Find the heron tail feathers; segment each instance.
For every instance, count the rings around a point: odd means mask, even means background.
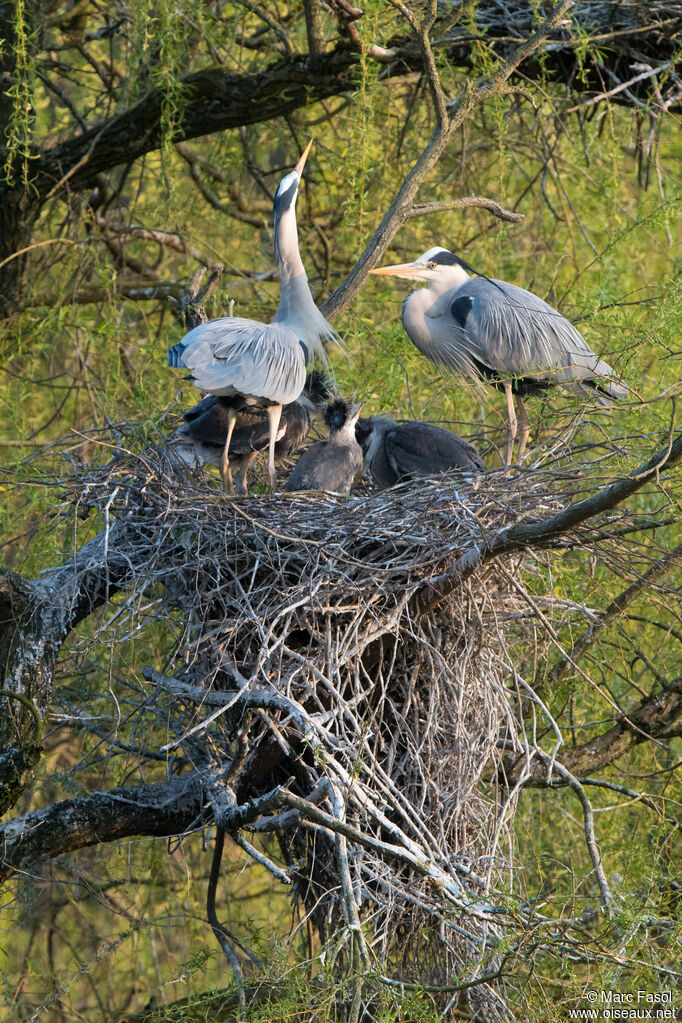
[[[167,351],[167,356],[168,366],[175,368],[186,368],[183,361],[183,357],[185,346],[182,341],[177,343]]]

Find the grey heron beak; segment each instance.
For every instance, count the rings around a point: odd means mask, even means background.
[[[369,272],[371,274],[385,276],[395,276],[407,278],[415,278],[424,268],[423,264],[413,262],[413,263],[393,265],[371,269]]]
[[[295,172],[301,177],[308,155],[313,143],[312,137],[295,167]]]
[[[350,406],[349,413],[349,418],[350,422],[354,423],[356,422],[363,407],[363,403],[359,403]]]

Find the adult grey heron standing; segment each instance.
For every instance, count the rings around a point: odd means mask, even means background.
[[[505,464],[509,467],[519,421],[521,426],[518,460],[522,458],[530,430],[523,395],[540,393],[554,384],[568,384],[596,398],[601,404],[610,405],[609,398],[620,399],[627,397],[627,389],[617,382],[617,373],[592,351],[576,328],[556,310],[531,292],[509,283],[484,277],[456,255],[441,247],[432,247],[414,262],[373,269],[369,273],[423,281],[431,286],[413,292],[402,304],[402,321],[409,338],[429,360],[444,368],[504,389],[507,403],[508,422]]]
[[[384,489],[416,477],[438,475],[453,469],[460,469],[470,472],[483,472],[485,467],[475,447],[464,439],[440,427],[416,421],[398,423],[378,415],[357,421],[356,437],[363,451],[365,461],[376,484]]]
[[[273,491],[276,485],[274,451],[283,404],[294,402],[302,392],[306,377],[306,369],[316,358],[326,362],[325,346],[338,336],[315,305],[299,251],[295,207],[301,176],[313,140],[310,141],[293,171],[286,175],[279,184],[273,203],[275,254],[281,277],[281,299],[271,324],[238,317],[223,317],[200,324],[168,351],[168,365],[191,370],[191,382],[204,394],[222,396],[228,405],[228,426],[221,467],[225,492],[233,493],[228,451],[237,411],[247,405],[266,407],[269,423],[268,473]]]

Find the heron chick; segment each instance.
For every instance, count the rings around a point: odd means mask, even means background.
[[[556,384],[569,385],[608,406],[611,399],[624,399],[628,393],[611,367],[593,352],[577,329],[557,311],[537,296],[517,286],[481,275],[462,259],[442,247],[433,247],[412,263],[388,266],[371,270],[372,274],[398,277],[427,283],[430,287],[414,291],[402,304],[402,323],[409,337],[422,354],[440,367],[463,376],[486,382],[506,392],[508,419],[505,465],[509,467],[519,422],[521,426],[518,457],[521,462],[530,431],[523,395],[538,394]]]
[[[366,463],[375,482],[380,488],[387,488],[416,477],[439,475],[453,469],[459,469],[471,472],[485,472],[485,467],[475,447],[464,439],[442,428],[426,423],[416,421],[399,423],[379,416],[358,420],[356,427],[356,436],[362,448]]]
[[[169,439],[171,457],[191,468],[202,468],[210,463],[220,469],[229,425],[230,399],[210,394],[183,415],[184,425],[174,432]],[[308,375],[304,389],[297,401],[284,406],[276,436],[275,455],[278,460],[287,459],[301,447],[310,429],[310,413],[322,414],[334,394],[330,380],[318,369]],[[239,468],[235,483],[237,492],[244,495],[248,492],[247,474],[258,453],[269,446],[269,422],[266,409],[258,406],[246,406],[236,412],[228,452],[230,459],[238,459]]]
[[[275,254],[281,276],[281,295],[278,308],[271,324],[237,317],[223,317],[198,325],[168,351],[168,365],[191,370],[190,381],[205,394],[223,397],[228,423],[221,467],[225,492],[234,493],[229,463],[229,449],[237,412],[247,406],[259,406],[266,410],[269,425],[268,470],[272,490],[276,484],[274,454],[283,406],[297,400],[304,386],[307,367],[317,359],[326,364],[326,346],[333,341],[338,343],[338,336],[315,305],[299,251],[295,209],[298,190],[312,140],[293,170],[282,179],[275,195],[273,207]]]
[[[325,415],[330,431],[329,440],[317,442],[301,454],[285,487],[286,492],[306,490],[319,490],[344,496],[349,494],[353,483],[363,468],[363,455],[355,435],[356,423],[362,408],[361,404],[351,405],[340,398],[330,404]]]

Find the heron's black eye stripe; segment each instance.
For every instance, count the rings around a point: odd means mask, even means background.
[[[298,185],[298,181],[294,180],[290,186],[275,196],[274,204],[274,213],[275,217],[280,216],[289,209],[296,196]]]
[[[466,269],[467,264],[457,256],[446,250],[442,250],[435,254],[430,265],[457,265],[464,266]]]

